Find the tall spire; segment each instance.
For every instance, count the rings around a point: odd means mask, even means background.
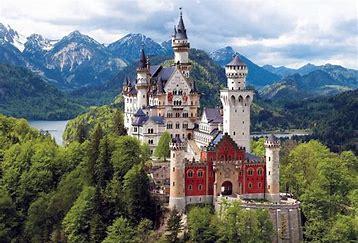
[[[144,52],[144,48],[141,49],[140,59],[138,64],[138,68],[146,68],[147,64],[147,60]]]
[[[187,36],[185,27],[184,22],[182,16],[182,9],[180,6],[179,10],[180,8],[180,15],[179,22],[177,26],[177,31],[175,33],[175,38],[178,39],[188,39]]]

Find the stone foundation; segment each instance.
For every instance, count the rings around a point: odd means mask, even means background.
[[[296,200],[290,198],[286,200],[281,200],[280,203],[261,202],[257,202],[248,200],[241,200],[236,197],[217,197],[215,202],[215,210],[220,210],[220,206],[221,200],[233,201],[240,200],[242,204],[242,207],[249,209],[268,209],[274,228],[274,235],[272,241],[274,243],[295,243],[303,241],[303,235],[301,221],[301,211],[299,207],[300,203]]]

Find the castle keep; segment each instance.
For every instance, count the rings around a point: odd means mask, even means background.
[[[299,202],[291,198],[281,195],[279,191],[279,160],[280,142],[274,135],[270,135],[265,142],[266,157],[258,157],[251,153],[250,144],[250,110],[254,95],[253,91],[246,88],[246,77],[249,70],[237,54],[225,67],[227,82],[226,88],[220,90],[220,98],[223,108],[204,108],[199,119],[199,101],[200,95],[196,88],[195,81],[190,77],[191,64],[188,56],[190,45],[181,12],[179,22],[174,28],[174,33],[172,37],[172,45],[174,53],[174,64],[168,68],[160,65],[152,66],[142,49],[137,70],[136,80],[132,81],[127,79],[123,87],[123,93],[125,105],[125,126],[129,134],[149,144],[151,151],[155,148],[162,133],[167,130],[172,136],[169,171],[170,171],[170,186],[169,207],[185,211],[187,205],[202,203],[212,204],[219,208],[222,200],[240,200],[246,209],[257,208],[268,208],[276,230],[275,242],[297,242],[301,240],[301,230]]]

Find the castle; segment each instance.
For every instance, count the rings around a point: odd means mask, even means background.
[[[279,160],[280,142],[274,135],[270,135],[265,142],[266,154],[264,158],[256,156],[250,152],[250,110],[254,95],[253,91],[246,88],[246,77],[248,73],[248,69],[237,54],[225,67],[227,86],[219,92],[222,108],[204,108],[201,117],[199,117],[200,95],[196,88],[195,80],[190,77],[191,64],[189,60],[189,51],[190,45],[181,12],[179,22],[174,28],[174,33],[172,37],[172,45],[174,53],[174,64],[169,67],[158,65],[152,67],[142,48],[137,71],[137,79],[133,82],[127,79],[123,87],[123,93],[125,105],[125,115],[124,122],[129,134],[149,144],[151,151],[155,148],[162,133],[167,130],[172,136],[169,171],[170,175],[170,186],[169,207],[185,211],[187,205],[202,203],[220,205],[221,200],[241,200],[246,208],[268,208],[277,231],[284,228],[281,224],[286,220],[292,226],[285,237],[292,242],[296,242],[301,239],[299,202],[293,199],[281,198],[279,190]],[[258,201],[268,202],[263,204]]]

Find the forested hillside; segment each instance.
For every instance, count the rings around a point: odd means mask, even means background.
[[[0,64],[0,113],[31,119],[48,119],[46,120],[67,119],[71,118],[86,110],[82,106],[75,103],[66,95],[58,90],[54,87],[46,82],[39,76],[24,68],[23,68]]]
[[[168,216],[166,226],[160,227],[164,212],[161,203],[150,194],[150,180],[147,173],[149,150],[146,145],[141,145],[136,138],[120,135],[124,125],[116,108],[105,107],[79,117],[71,126],[75,134],[85,134],[72,140],[64,147],[59,147],[49,136],[41,134],[28,126],[26,121],[7,117],[0,115],[0,242],[144,242],[177,242],[181,240],[185,242],[213,242],[217,241],[230,242],[266,242],[273,234],[267,211],[242,210],[239,204],[227,204],[227,211],[214,213],[210,207],[192,207],[188,214],[188,234],[183,236],[179,234],[183,227],[180,214],[174,210]],[[305,240],[319,242],[348,242],[354,240],[357,234],[355,216],[357,209],[357,175],[358,159],[352,152],[336,154],[329,151],[327,147],[316,141],[305,143],[288,141],[282,143],[281,156],[281,191],[287,191],[298,197],[301,202]],[[255,152],[262,155],[262,139],[253,146]],[[89,121],[88,133],[82,133],[81,121]],[[250,228],[242,226],[249,221]]]

